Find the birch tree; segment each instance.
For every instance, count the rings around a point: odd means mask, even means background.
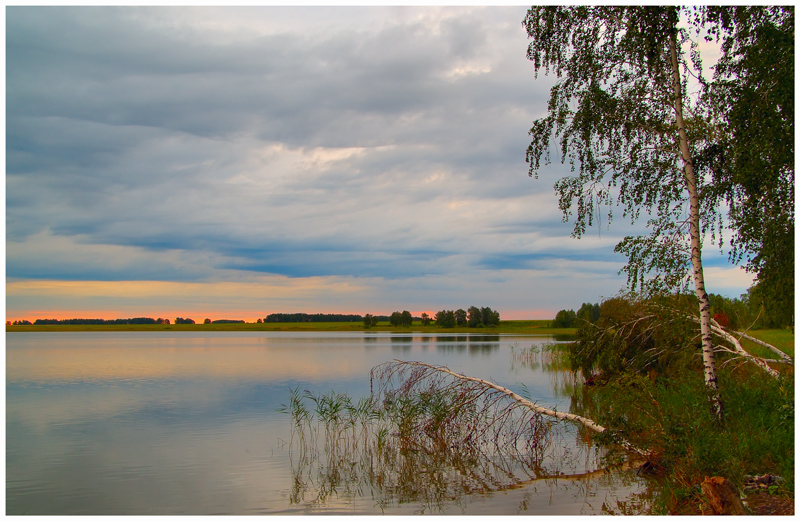
[[[574,220],[573,236],[580,237],[607,206],[607,220],[614,218],[612,208],[621,207],[622,217],[635,221],[646,215],[650,235],[625,238],[614,250],[627,255],[629,262],[623,269],[633,290],[660,291],[682,289],[692,283],[698,300],[705,382],[710,392],[712,409],[717,418],[722,419],[722,405],[718,389],[711,327],[710,302],[705,286],[702,259],[703,230],[713,229],[721,220],[717,209],[701,208],[702,179],[698,178],[692,161],[698,149],[707,147],[712,129],[704,123],[696,98],[687,93],[688,80],[693,75],[703,84],[700,56],[688,30],[681,27],[679,7],[592,6],[531,7],[523,23],[530,40],[527,55],[538,72],[553,73],[559,78],[551,90],[547,116],[534,121],[530,133],[532,140],[527,152],[530,175],[537,176],[541,166],[549,163],[552,138],[557,138],[562,162],[569,162],[573,175],[560,179],[555,185],[564,221]]]

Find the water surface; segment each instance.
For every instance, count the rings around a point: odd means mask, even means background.
[[[423,504],[396,494],[387,498],[371,487],[348,492],[344,480],[341,489],[321,500],[313,489],[298,497],[292,458],[290,417],[278,412],[292,388],[344,392],[356,398],[370,393],[369,369],[392,359],[425,361],[524,391],[542,405],[568,410],[569,377],[542,365],[514,361],[512,346],[526,347],[553,339],[490,335],[446,335],[320,332],[91,332],[83,333],[6,333],[6,514],[174,514],[348,513],[593,514],[640,491],[643,485],[632,472],[598,473],[597,450],[584,445],[567,429],[565,436],[581,454],[581,463],[568,471],[575,477],[523,481],[481,492],[468,490],[435,505]]]

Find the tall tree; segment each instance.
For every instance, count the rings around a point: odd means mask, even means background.
[[[532,176],[540,169],[543,157],[549,164],[549,147],[554,135],[559,141],[562,162],[569,161],[575,175],[560,179],[555,186],[565,221],[571,219],[575,208],[573,236],[580,237],[603,206],[621,206],[623,216],[637,221],[643,210],[648,214],[649,236],[626,237],[615,249],[629,257],[625,271],[631,286],[651,290],[673,290],[693,283],[699,306],[704,373],[715,415],[722,419],[722,405],[718,389],[710,319],[710,303],[705,287],[702,259],[702,232],[705,224],[718,222],[718,210],[708,207],[701,223],[700,195],[703,185],[693,166],[693,157],[709,143],[706,130],[696,116],[696,100],[686,95],[689,75],[703,77],[696,46],[680,23],[678,7],[625,6],[577,7],[531,7],[523,23],[531,41],[526,54],[538,70],[555,73],[559,79],[552,88],[546,117],[534,121],[527,156]],[[684,44],[689,44],[691,60],[687,60]],[[608,221],[614,216],[609,208]]]
[[[720,42],[722,54],[716,65],[713,81],[707,84],[706,92],[717,134],[716,140],[703,150],[695,162],[701,170],[712,175],[714,181],[706,195],[706,204],[715,205],[724,200],[729,208],[728,218],[735,237],[731,242],[733,259],[739,261],[745,256],[748,270],[756,274],[756,292],[762,299],[771,318],[784,325],[793,323],[794,309],[794,6],[729,6],[696,9],[694,20],[707,39]]]
[[[470,306],[468,309],[468,327],[475,327],[482,322],[483,319],[481,311],[477,306]]]

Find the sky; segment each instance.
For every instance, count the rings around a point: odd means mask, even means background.
[[[174,7],[6,7],[6,319],[173,317],[253,320],[277,312],[383,314],[490,306],[505,319],[551,319],[557,311],[614,296],[625,287],[624,258],[612,251],[621,238],[644,228],[620,221],[606,223],[575,240],[558,209],[553,183],[570,170],[556,161],[530,179],[525,156],[532,121],[545,115],[553,77],[537,74],[526,56],[525,7]],[[708,291],[734,297],[746,291],[753,279],[712,246],[703,250]]]

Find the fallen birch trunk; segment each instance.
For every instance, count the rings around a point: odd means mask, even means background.
[[[599,433],[606,432],[606,428],[597,424],[593,420],[577,415],[553,410],[540,406],[505,387],[500,386],[489,381],[456,373],[443,366],[435,366],[421,362],[408,362],[395,360],[395,363],[399,364],[426,368],[444,373],[461,380],[471,381],[492,389],[506,395],[522,406],[530,409],[536,413],[564,420],[573,421],[578,423],[595,432]],[[647,453],[633,446],[627,440],[621,439],[617,442],[626,449],[646,457]]]
[[[788,364],[793,365],[793,358],[788,355],[776,347],[768,343],[755,338],[743,332],[737,331],[732,331],[741,338],[744,338],[750,341],[768,349],[776,354],[781,358],[783,362]]]
[[[715,320],[711,319],[711,331],[718,336],[723,338],[733,345],[734,348],[732,352],[741,356],[757,365],[771,376],[775,378],[780,378],[780,373],[768,365],[764,359],[753,355],[746,351],[735,337],[723,329]],[[698,318],[692,317],[695,321],[699,322]]]

